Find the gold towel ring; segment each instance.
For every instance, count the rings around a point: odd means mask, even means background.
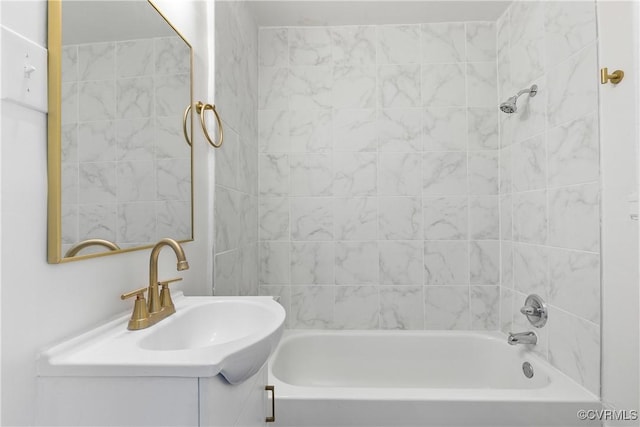
[[[189,104],[185,110],[183,116],[183,132],[185,139],[189,146],[192,146],[192,143],[189,137],[187,127],[187,119],[192,108],[192,104]]]
[[[204,104],[199,101],[196,105],[196,111],[200,116],[200,120],[202,128],[206,138],[211,145],[215,148],[219,148],[222,146],[224,139],[223,127],[222,122],[216,110],[215,105],[209,104]],[[212,140],[208,132],[204,115],[206,110],[212,110],[215,116],[218,128],[218,136],[219,142],[217,143]]]

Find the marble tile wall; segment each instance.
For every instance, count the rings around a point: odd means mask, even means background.
[[[242,1],[215,1],[215,102],[224,124],[225,132],[225,141],[222,147],[213,151],[215,158],[214,232],[214,295],[258,295],[258,140],[257,107],[258,85],[258,37],[257,26],[246,3]]]
[[[597,80],[598,82],[595,1],[561,2],[529,2],[514,2],[497,22],[498,91],[501,101],[535,82],[539,87],[539,93],[532,99],[525,95],[518,100],[518,112],[510,116],[501,114],[500,164],[501,261],[501,329],[520,331],[533,329],[519,311],[527,294],[535,293],[543,297],[550,306],[549,322],[538,334],[540,342],[534,349],[558,368],[595,393],[599,394],[600,332],[600,192]]]
[[[259,282],[262,295],[280,295],[291,328],[386,329],[462,329],[495,330],[499,328],[500,302],[499,143],[497,96],[496,27],[495,22],[453,22],[417,25],[261,28],[259,55],[258,137],[259,141]]]
[[[191,238],[191,152],[182,135],[182,113],[190,98],[189,51],[180,38],[155,38],[103,43],[64,46],[62,66],[62,210],[63,252],[79,241],[91,238],[102,238],[118,243],[122,248],[151,244],[166,236],[182,239]]]

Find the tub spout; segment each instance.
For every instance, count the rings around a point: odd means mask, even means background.
[[[535,333],[531,331],[526,332],[516,333],[510,332],[507,340],[509,345],[522,344],[531,344],[535,345],[537,342],[537,337]]]

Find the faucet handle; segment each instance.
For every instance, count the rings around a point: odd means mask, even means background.
[[[170,283],[178,282],[184,280],[181,278],[175,278],[164,281],[160,281],[159,284],[161,286],[160,299],[162,309],[172,313],[176,312],[175,311],[175,307],[171,297],[170,291],[168,287]]]
[[[124,300],[136,296],[132,315],[127,326],[129,330],[136,330],[143,329],[149,326],[149,316],[144,295],[147,290],[147,287],[128,292],[121,295],[121,299]]]

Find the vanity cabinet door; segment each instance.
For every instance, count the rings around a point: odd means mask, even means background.
[[[266,425],[265,420],[270,410],[267,406],[267,394],[264,389],[267,382],[267,363],[257,374],[242,383],[234,385],[230,384],[220,375],[213,377],[199,379],[200,419],[200,426],[213,427],[262,427]]]

